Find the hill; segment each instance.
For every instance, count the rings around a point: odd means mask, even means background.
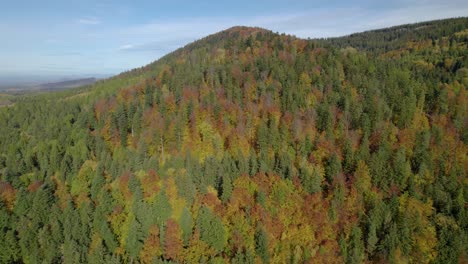
[[[64,81],[40,84],[38,89],[45,90],[68,89],[87,85],[91,84],[97,81],[97,79],[95,78],[84,78],[80,79],[68,80]]]
[[[19,96],[10,107],[0,108],[0,135],[0,262],[52,263],[344,263],[380,262],[456,263],[466,261],[468,226],[466,211],[467,192],[466,188],[468,125],[466,88],[468,84],[467,53],[467,17],[361,33],[337,39],[305,40],[259,28],[234,27],[199,40],[169,54],[154,63],[87,86],[60,92]]]
[[[319,40],[337,47],[345,48],[349,46],[365,51],[376,52],[378,53],[401,49],[407,47],[409,42],[434,41],[441,38],[453,39],[455,34],[465,31],[468,26],[468,20],[465,18],[454,18],[450,19],[447,19],[395,26],[393,27],[353,34],[343,37],[331,38],[323,40]]]

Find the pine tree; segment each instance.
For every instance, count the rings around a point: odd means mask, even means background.
[[[131,261],[132,262],[137,259],[138,256],[140,251],[143,246],[143,234],[141,229],[141,225],[134,217],[130,222],[130,224],[127,237],[125,241],[125,248],[128,254]]]
[[[268,238],[266,233],[263,228],[258,227],[256,232],[255,235],[255,248],[257,255],[259,255],[263,262],[264,263],[269,263],[269,257],[270,259],[269,253]]]
[[[202,207],[199,212],[197,221],[197,225],[200,231],[200,239],[204,241],[218,252],[221,252],[224,248],[226,244],[227,240],[227,234],[224,226],[220,219],[215,215],[214,215],[210,209],[206,207]]]
[[[189,240],[192,235],[193,224],[193,220],[190,211],[185,207],[184,206],[180,219],[180,225],[182,233],[183,240],[185,245],[187,244]]]

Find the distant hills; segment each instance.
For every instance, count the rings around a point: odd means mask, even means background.
[[[71,80],[63,81],[59,82],[47,83],[38,85],[38,89],[44,90],[48,90],[65,89],[71,88],[88,85],[93,83],[97,81],[97,79],[93,77],[94,78],[87,78]]]
[[[47,78],[43,78],[46,80],[33,80],[29,81],[25,80],[21,80],[21,77],[14,78],[12,77],[5,80],[0,79],[0,92],[15,93],[20,93],[36,91],[48,91],[61,90],[84,86],[92,84],[101,79],[100,77],[66,78],[68,79]]]
[[[55,82],[51,82],[38,84],[30,84],[4,85],[3,88],[0,84],[0,107],[4,106],[8,106],[12,104],[15,98],[15,95],[19,95],[24,94],[35,92],[47,92],[64,90],[74,88],[81,87],[92,84],[98,81],[99,79],[93,77],[89,78],[84,78],[69,80]]]

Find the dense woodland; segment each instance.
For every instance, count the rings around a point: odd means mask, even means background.
[[[257,28],[236,27],[207,37],[176,51],[149,65],[79,89],[9,98],[14,103],[0,109],[0,263],[421,263],[463,263],[467,261],[468,237],[468,156],[468,17],[396,27],[331,39],[306,40]]]

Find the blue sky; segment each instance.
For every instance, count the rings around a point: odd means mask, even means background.
[[[34,1],[17,0],[15,1],[2,1],[0,12],[0,77],[31,76],[74,76],[108,74],[114,74],[150,63],[165,54],[192,41],[235,25],[257,26],[306,38],[338,36],[371,29],[434,19],[468,15],[468,0],[422,0],[370,1],[366,0],[352,1],[300,1],[290,0],[248,1],[242,0],[220,1],[138,1],[82,0],[56,1],[50,0]]]

